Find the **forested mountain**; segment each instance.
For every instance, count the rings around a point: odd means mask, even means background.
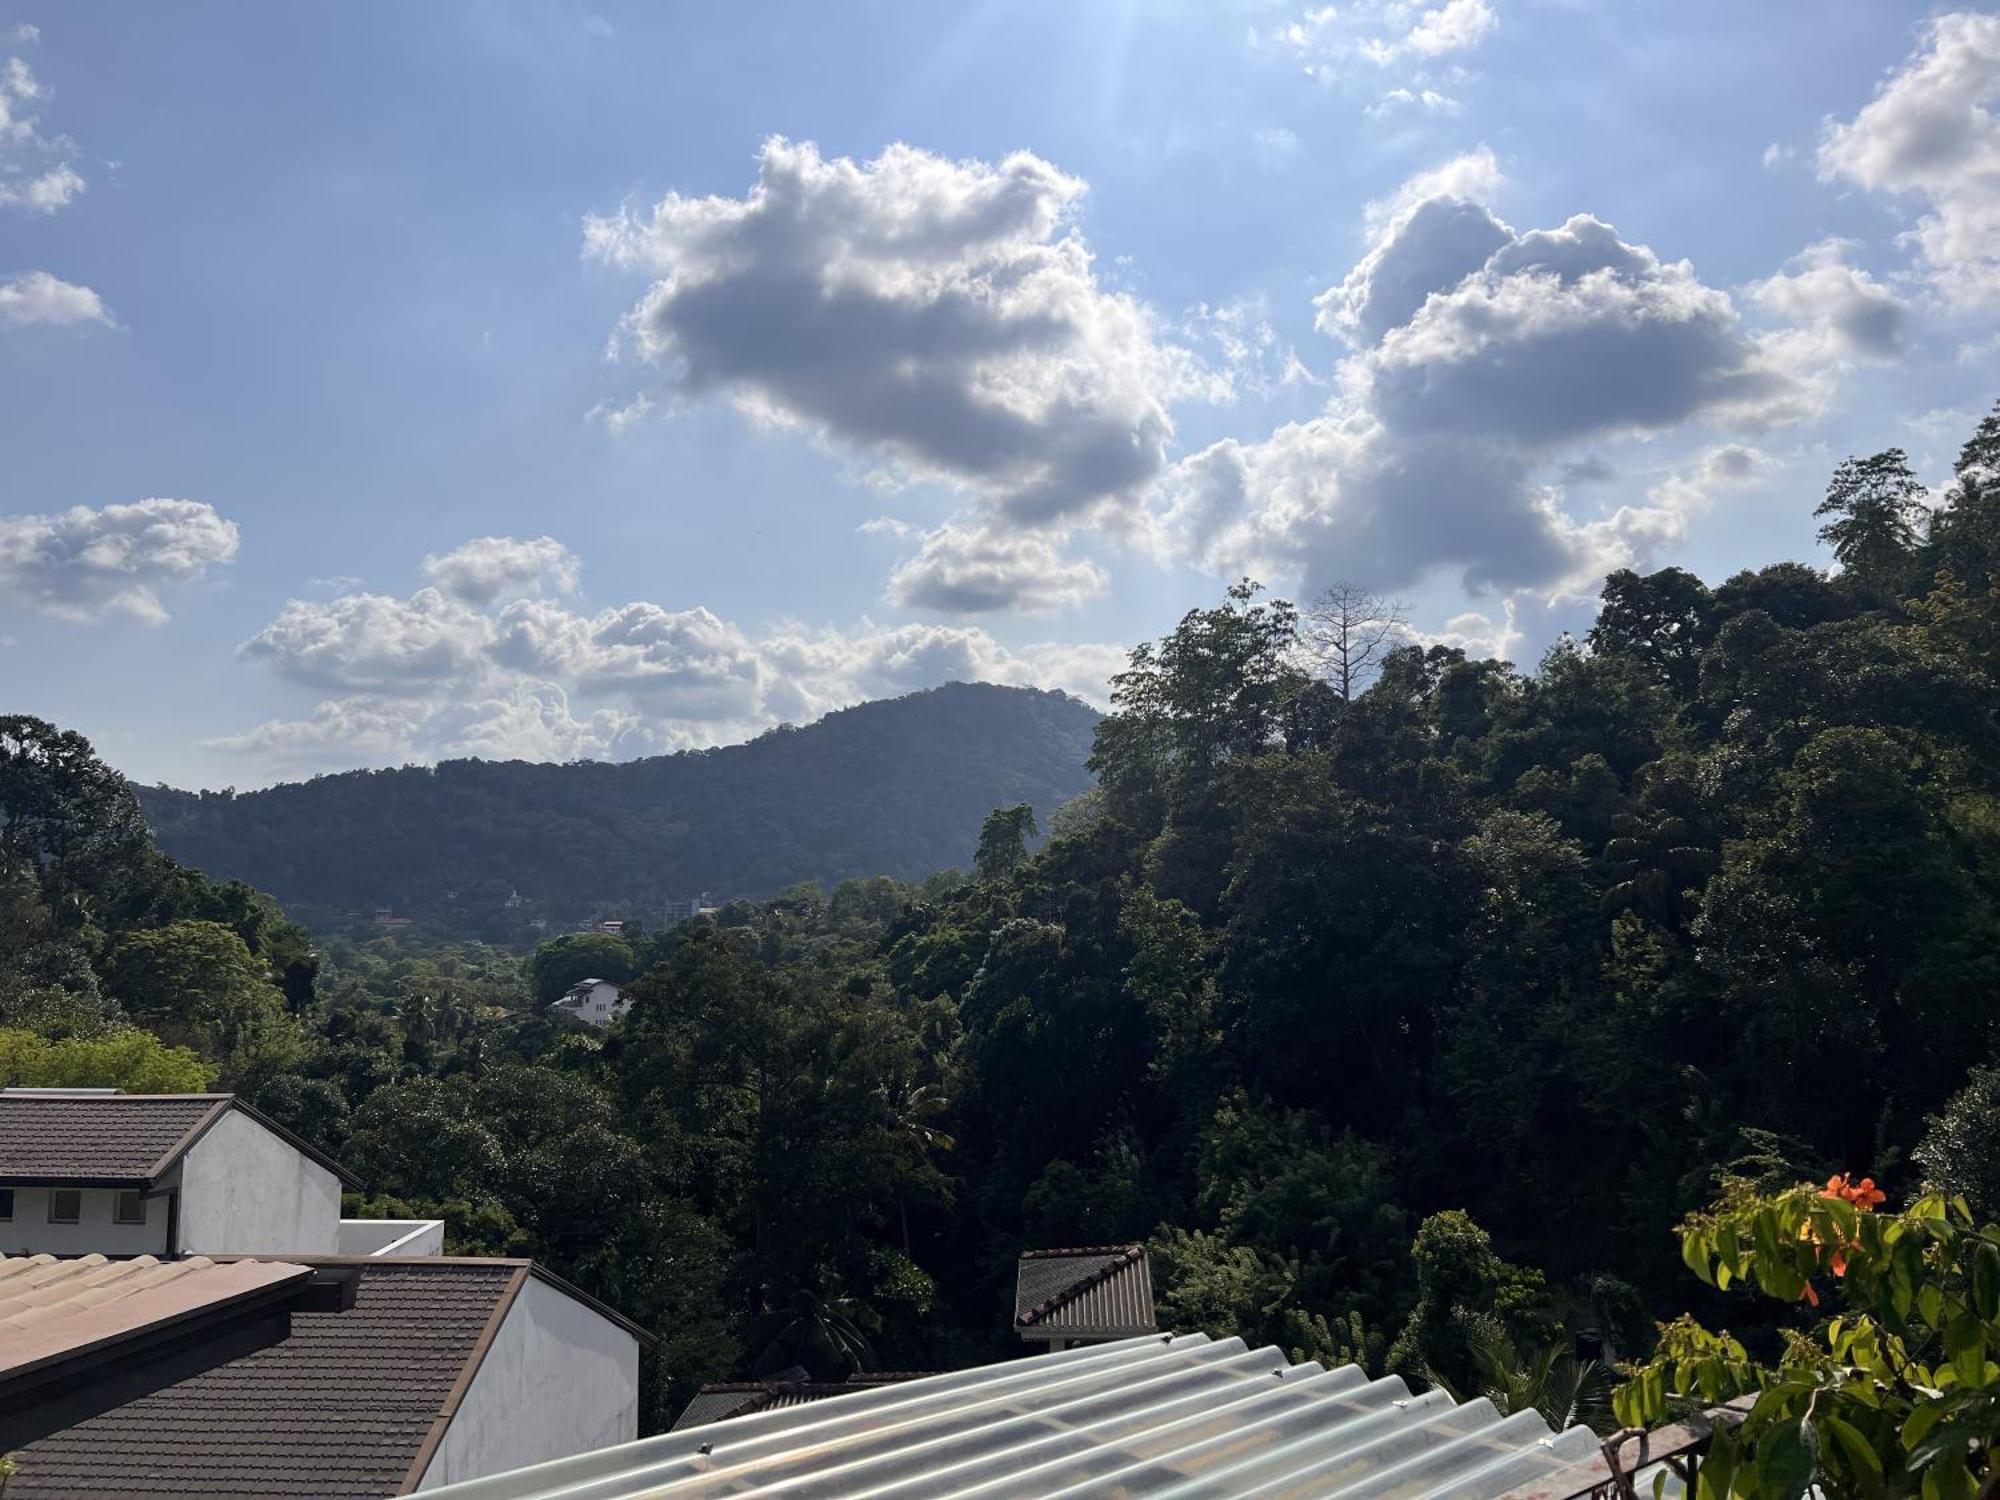
[[[956,684],[830,714],[806,728],[778,728],[746,744],[617,764],[466,761],[328,776],[240,795],[140,788],[139,797],[162,849],[217,878],[239,878],[278,896],[294,915],[316,927],[343,925],[351,914],[386,906],[462,936],[518,937],[533,916],[561,922],[597,913],[657,918],[663,901],[712,891],[718,898],[768,896],[797,881],[883,875],[909,880],[970,862],[980,818],[995,805],[1027,802],[1044,814],[1082,790],[1096,711],[1064,694],[981,684]]]
[[[1972,1495],[2000,1436],[2000,1227],[2000,1127],[2000,410],[1933,508],[1894,451],[1841,466],[1820,509],[1839,572],[1785,562],[1710,585],[1681,570],[1612,575],[1588,640],[1558,644],[1531,674],[1442,647],[1401,647],[1351,696],[1304,663],[1295,611],[1246,583],[1133,655],[1090,756],[1099,783],[1038,850],[1018,806],[982,819],[972,875],[919,888],[876,877],[730,906],[662,933],[560,937],[521,964],[490,948],[303,940],[264,898],[178,870],[150,847],[128,789],[76,739],[30,720],[0,721],[0,1081],[118,1084],[216,1076],[359,1171],[380,1209],[442,1214],[454,1249],[533,1254],[664,1335],[648,1356],[650,1426],[699,1381],[783,1366],[945,1368],[1005,1352],[1012,1259],[1024,1246],[1146,1240],[1163,1321],[1602,1422],[1607,1371],[1570,1350],[1664,1359],[1623,1408],[1656,1421],[1691,1370],[1708,1396],[1770,1386],[1741,1442],[1795,1494],[1817,1473],[1876,1475],[1828,1494],[1915,1493],[1925,1463],[1970,1473],[1926,1493]],[[630,1014],[600,1034],[538,1008],[580,964],[632,974]],[[1691,1307],[1743,1341],[1718,1340],[1671,1316]]]

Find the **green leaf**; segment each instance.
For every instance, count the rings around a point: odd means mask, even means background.
[[[1982,1319],[1992,1320],[2000,1311],[2000,1251],[1989,1244],[1979,1243],[1974,1251],[1972,1285],[1974,1306]]]
[[[1816,1436],[1808,1423],[1802,1421],[1777,1427],[1758,1445],[1759,1494],[1791,1500],[1803,1494],[1817,1472],[1818,1445]]]
[[[1833,1441],[1832,1445],[1864,1492],[1874,1494],[1881,1492],[1884,1472],[1882,1460],[1866,1437],[1853,1425],[1837,1415],[1828,1414],[1819,1418],[1817,1424]]]

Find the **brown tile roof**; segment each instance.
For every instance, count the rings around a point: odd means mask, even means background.
[[[180,1095],[96,1094],[0,1090],[0,1185],[40,1183],[140,1187],[156,1183],[226,1110],[239,1110],[335,1174],[351,1189],[361,1184],[323,1152],[229,1094]]]
[[[137,1186],[153,1182],[231,1102],[228,1095],[43,1095],[0,1092],[0,1182],[53,1181],[89,1181]]]
[[[0,1379],[32,1379],[30,1372],[48,1369],[92,1351],[106,1351],[156,1326],[212,1315],[311,1277],[307,1267],[281,1262],[243,1262],[222,1266],[205,1257],[163,1262],[149,1255],[114,1262],[99,1254],[63,1259],[45,1255],[0,1258]]]
[[[354,1306],[342,1312],[293,1311],[291,1334],[279,1343],[218,1365],[21,1448],[6,1500],[68,1500],[116,1496],[128,1500],[332,1500],[397,1494],[421,1475],[413,1469],[448,1416],[529,1268],[520,1261],[437,1260],[375,1263],[362,1268]]]
[[[1033,1328],[1052,1337],[1134,1335],[1156,1330],[1150,1269],[1143,1244],[1130,1244],[1027,1251],[1018,1262],[1015,1325],[1017,1331]]]

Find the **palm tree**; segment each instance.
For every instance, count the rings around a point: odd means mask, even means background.
[[[750,1366],[752,1376],[763,1376],[798,1365],[814,1376],[839,1376],[873,1368],[875,1356],[857,1323],[874,1319],[869,1310],[856,1299],[840,1296],[827,1300],[801,1287],[784,1306],[761,1315],[746,1329],[745,1344],[754,1351]]]

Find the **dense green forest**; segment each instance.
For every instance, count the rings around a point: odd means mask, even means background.
[[[306,941],[266,897],[191,875],[153,850],[130,790],[75,737],[22,718],[0,726],[0,1054],[18,1081],[120,1081],[182,1068],[213,1076],[346,1160],[383,1207],[445,1214],[455,1249],[529,1251],[665,1335],[649,1366],[653,1425],[697,1382],[793,1360],[835,1369],[861,1341],[888,1368],[941,1368],[1005,1352],[1013,1257],[1025,1246],[1144,1239],[1152,1246],[1163,1320],[1528,1402],[1587,1382],[1568,1351],[1585,1328],[1621,1359],[1646,1355],[1656,1320],[1690,1309],[1760,1347],[1838,1306],[1741,1302],[1690,1277],[1674,1229],[1717,1197],[1866,1172],[1901,1206],[1930,1183],[2000,1212],[2000,1096],[1994,1003],[2000,956],[2000,408],[1968,443],[1949,494],[1926,497],[1895,451],[1841,465],[1819,510],[1838,571],[1782,562],[1711,586],[1681,570],[1612,575],[1588,639],[1558,643],[1531,674],[1442,647],[1393,649],[1365,690],[1345,696],[1303,664],[1294,609],[1246,583],[1133,654],[1090,754],[1096,785],[1036,845],[1034,817],[1012,804],[968,821],[974,873],[917,887],[880,877],[802,886],[668,930],[560,940],[523,962],[491,947]],[[579,964],[634,974],[630,1016],[598,1034],[535,1008]],[[300,818],[292,862],[395,861],[367,821],[321,834]]]
[[[983,684],[952,685],[834,713],[804,728],[782,727],[741,745],[614,764],[462,761],[328,776],[245,794],[141,788],[140,801],[162,848],[186,864],[272,892],[295,918],[317,931],[340,929],[381,906],[417,919],[431,935],[514,941],[537,919],[560,926],[597,915],[658,917],[668,899],[770,895],[798,881],[884,875],[908,880],[969,862],[980,816],[995,804],[1026,802],[1046,812],[1083,790],[1096,711],[1064,694]]]

